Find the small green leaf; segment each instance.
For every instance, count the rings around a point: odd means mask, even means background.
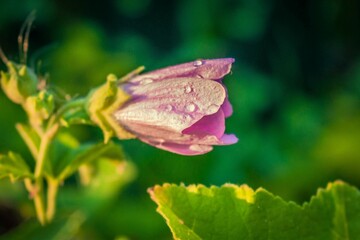
[[[94,144],[84,144],[72,150],[66,157],[66,158],[61,161],[64,165],[58,167],[58,178],[62,180],[66,178],[78,170],[80,166],[84,164],[88,164],[94,161],[102,159],[108,159],[122,161],[125,159],[122,148],[118,145],[112,142],[106,144],[102,143]]]
[[[37,132],[27,124],[18,123],[17,125],[16,123],[16,128],[19,133],[21,137],[24,141],[28,147],[34,159],[36,159],[38,154],[39,149],[41,140]]]
[[[64,126],[74,125],[78,124],[93,125],[93,124],[89,116],[84,108],[75,108],[71,110],[73,111],[68,111],[65,113],[63,115],[61,119],[61,124]]]
[[[0,178],[7,177],[9,177],[11,181],[14,181],[20,178],[25,178],[29,177],[32,178],[33,176],[31,172],[29,167],[20,155],[12,152],[10,152],[6,155],[0,155]]]
[[[57,117],[58,117],[62,125],[68,127],[69,125],[80,124],[92,125],[94,124],[91,120],[86,109],[86,99],[82,98],[77,98],[79,99],[72,99],[67,102],[61,107],[57,113]]]
[[[80,148],[81,144],[70,132],[66,131],[59,131],[59,132],[53,142],[49,152],[49,157],[50,161],[47,161],[44,169],[47,175],[51,176],[56,179],[60,172],[70,163],[73,158],[73,152]]]
[[[117,195],[122,187],[127,184],[135,178],[136,174],[136,169],[134,164],[128,161],[123,161],[107,159],[102,159],[93,163],[92,168],[93,171],[91,180],[87,188],[86,188],[88,196],[89,197],[93,196],[93,199],[100,200],[100,197],[104,201],[108,201],[113,197]]]
[[[360,235],[360,193],[357,189],[342,182],[338,181],[328,185],[326,189],[320,189],[316,196],[312,197],[311,201],[300,206],[292,202],[287,202],[261,188],[254,191],[246,185],[238,186],[226,184],[221,187],[206,187],[201,185],[181,186],[166,184],[149,189],[150,196],[157,204],[159,213],[166,219],[175,239],[187,240],[192,239],[278,239],[291,239],[313,240],[322,239],[358,239]]]

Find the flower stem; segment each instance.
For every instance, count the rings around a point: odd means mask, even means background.
[[[54,124],[48,129],[42,137],[42,139],[39,150],[38,157],[36,164],[35,171],[35,178],[37,179],[42,177],[46,159],[50,144],[52,140],[56,134],[58,130],[59,126],[58,124]]]
[[[47,178],[48,187],[47,192],[47,203],[46,218],[48,222],[51,222],[55,214],[56,208],[56,200],[59,184],[58,180],[53,178]]]
[[[56,200],[59,184],[59,180],[49,176],[45,176],[44,171],[46,163],[48,160],[48,152],[51,144],[59,129],[61,117],[68,111],[83,107],[86,99],[80,99],[69,102],[61,107],[49,120],[45,129],[37,132],[40,138],[40,143],[37,150],[37,143],[27,135],[26,131],[19,124],[17,128],[30,150],[36,161],[34,175],[35,179],[33,183],[31,179],[25,179],[24,182],[26,188],[33,199],[38,220],[43,225],[51,222],[54,217],[56,210]],[[46,201],[45,203],[44,182],[44,177],[47,182]],[[31,120],[30,123],[35,130],[39,126],[31,124]]]
[[[45,213],[45,209],[44,188],[43,185],[44,169],[50,145],[57,132],[60,126],[57,123],[53,125],[50,125],[46,132],[41,137],[41,141],[36,161],[35,172],[35,182],[32,189],[30,193],[33,197],[34,202],[38,220],[43,225],[51,221],[54,215],[55,211],[55,207],[57,188],[57,184],[56,184],[48,179],[47,205],[47,209]]]
[[[45,206],[43,192],[43,186],[42,179],[36,181],[36,186],[34,194],[34,200],[35,208],[38,220],[43,225],[47,224],[46,223]]]
[[[45,206],[43,192],[43,186],[42,181],[41,179],[36,181],[34,185],[28,177],[24,181],[25,186],[29,193],[31,198],[33,198],[36,214],[39,221],[41,225],[45,225],[46,223]]]

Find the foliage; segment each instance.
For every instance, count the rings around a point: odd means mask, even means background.
[[[86,170],[92,162],[104,159],[121,162],[125,160],[121,147],[108,142],[113,132],[109,119],[111,119],[111,110],[117,109],[129,97],[116,86],[119,82],[114,74],[109,76],[106,85],[92,90],[85,98],[64,98],[48,87],[45,81],[26,65],[28,40],[31,23],[32,13],[24,24],[18,38],[19,44],[21,63],[15,63],[8,60],[4,53],[0,51],[0,56],[7,67],[7,72],[1,72],[1,87],[7,97],[13,102],[21,106],[28,116],[28,124],[17,123],[16,128],[29,150],[35,163],[35,167],[28,165],[21,155],[10,152],[6,155],[0,155],[0,177],[9,177],[12,181],[23,180],[25,186],[34,202],[37,217],[40,223],[44,225],[51,222],[55,214],[57,193],[60,184],[78,170],[82,172],[82,183],[89,184],[92,180],[92,173]],[[64,127],[68,127],[74,124],[98,124],[104,132],[105,143],[95,144],[82,144],[69,132],[63,131]],[[45,82],[40,86],[41,81]],[[44,187],[47,187],[46,193]]]
[[[106,156],[100,161],[89,159],[91,164],[67,172],[64,183],[60,181],[56,213],[53,223],[41,228],[33,218],[36,214],[27,193],[23,191],[23,177],[14,174],[15,183],[8,182],[9,173],[0,183],[0,232],[4,239],[23,238],[31,235],[33,239],[48,239],[61,229],[61,224],[69,220],[73,228],[68,234],[89,239],[112,239],[125,236],[131,239],[170,239],[170,234],[162,218],[154,210],[156,205],[149,201],[146,189],[157,184],[182,182],[187,185],[195,183],[220,186],[227,182],[238,184],[245,183],[254,188],[263,187],[286,201],[301,203],[309,199],[315,189],[337,179],[341,179],[359,188],[360,149],[360,106],[360,45],[358,1],[287,1],[243,0],[155,1],[125,0],[103,1],[99,3],[34,0],[3,0],[0,9],[0,26],[1,46],[11,60],[18,63],[16,40],[20,26],[28,12],[37,9],[37,19],[31,31],[28,65],[39,79],[47,79],[49,89],[60,95],[61,100],[87,95],[90,89],[103,84],[108,73],[115,72],[120,77],[140,65],[151,69],[201,58],[235,57],[236,61],[226,83],[235,114],[228,121],[228,129],[239,137],[239,144],[218,149],[208,155],[188,158],[157,150],[135,140],[121,142],[127,159],[131,158],[135,165],[127,161],[124,168],[121,162],[108,161]],[[40,140],[29,126],[25,113],[20,106],[11,103],[0,90],[1,129],[0,140],[0,162],[6,161],[12,169],[29,169],[29,179],[36,169],[32,154],[22,140],[26,136],[36,142]],[[103,140],[98,129],[84,124],[91,123],[86,111],[77,111],[64,114],[61,129],[54,140],[57,147],[49,149],[58,173],[73,159],[82,159],[81,149],[95,149]],[[46,118],[47,113],[53,113],[50,95],[37,92],[29,103],[34,111],[38,107],[37,118]],[[9,149],[16,156],[20,156],[24,163],[9,158]],[[90,175],[98,180],[83,187]],[[35,104],[41,98],[48,99],[43,106]],[[115,169],[123,169],[126,174],[117,175]],[[96,172],[97,167],[103,163],[102,172]],[[54,98],[56,109],[59,99]],[[102,180],[112,184],[99,184]],[[75,224],[78,215],[80,226]],[[1,69],[6,70],[6,65],[0,65]],[[118,180],[109,178],[116,175]]]
[[[228,184],[218,187],[213,186],[208,188],[202,185],[181,186],[166,184],[149,189],[150,196],[158,205],[158,211],[166,220],[173,234],[174,239],[184,240],[189,239],[318,239],[357,239],[360,233],[360,191],[342,182],[335,182],[328,185],[326,189],[320,189],[316,196],[312,197],[311,201],[300,206],[292,202],[287,202],[261,188],[255,191],[246,185],[239,186]]]

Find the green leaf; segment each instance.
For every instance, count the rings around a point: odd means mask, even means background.
[[[0,155],[0,178],[9,177],[11,181],[14,181],[20,178],[34,177],[33,176],[29,167],[20,155],[12,152],[10,152],[6,155]]]
[[[246,185],[239,186],[226,184],[221,187],[206,187],[201,185],[181,186],[166,184],[149,189],[150,196],[158,205],[158,212],[166,219],[175,239],[293,239],[312,240],[325,239],[359,239],[360,233],[360,193],[357,189],[342,182],[329,183],[326,189],[320,189],[310,202],[301,206],[291,202],[287,202],[261,188],[254,191]]]
[[[122,161],[125,159],[122,148],[118,145],[112,142],[106,144],[102,143],[94,144],[84,144],[74,149],[61,161],[63,165],[57,168],[59,173],[57,178],[62,180],[66,178],[78,170],[81,165],[88,164],[96,160],[104,159],[108,159]]]
[[[76,209],[80,209],[93,217],[98,218],[92,215],[95,214],[103,214],[104,207],[110,204],[115,204],[122,189],[126,185],[133,181],[136,176],[136,167],[132,162],[107,158],[102,158],[83,165],[79,167],[80,181],[86,186],[80,189],[76,188],[75,192],[70,191],[65,191],[59,201],[64,201],[59,205],[66,205],[66,208]],[[111,213],[112,217],[114,219],[113,213]]]
[[[41,140],[38,134],[33,128],[26,124],[18,123],[16,124],[16,128],[19,133],[21,137],[24,141],[28,147],[34,159],[36,159],[38,154],[39,149]]]
[[[136,167],[132,162],[128,161],[123,161],[107,159],[102,159],[102,160],[95,162],[91,169],[92,171],[92,176],[91,181],[87,189],[88,198],[89,197],[93,196],[92,200],[93,199],[97,202],[102,201],[102,202],[111,200],[115,196],[117,196],[119,192],[122,187],[130,182],[135,178],[136,174]]]
[[[53,177],[58,176],[61,171],[70,163],[74,156],[74,152],[81,148],[81,144],[70,132],[66,131],[60,131],[57,135],[53,142],[49,152],[49,157],[50,161],[47,161],[44,169],[47,174]]]
[[[93,125],[93,122],[91,121],[87,112],[84,108],[75,108],[71,111],[68,111],[62,116],[61,121],[62,125],[66,126],[79,124],[92,125]]]
[[[80,124],[92,125],[95,124],[91,121],[90,116],[89,116],[85,107],[86,102],[84,98],[77,98],[79,99],[74,99],[70,100],[60,108],[57,114],[60,119],[60,121],[63,126],[67,126],[71,125]]]

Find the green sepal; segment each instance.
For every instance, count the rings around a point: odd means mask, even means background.
[[[124,129],[115,119],[113,115],[115,111],[121,107],[124,103],[130,99],[130,96],[118,86],[119,82],[116,76],[112,74],[108,74],[106,83],[92,91],[87,98],[87,110],[91,120],[100,127],[103,132],[104,138],[104,142],[107,143],[111,137],[117,136],[121,139],[125,139],[134,138],[135,136]]]
[[[3,90],[9,99],[13,101],[14,103],[21,104],[25,103],[26,98],[32,95],[36,94],[37,91],[38,79],[34,71],[25,65],[14,63],[10,61],[6,63],[9,72],[1,72],[1,85]]]
[[[24,105],[24,109],[25,109],[33,126],[40,126],[43,122],[43,121],[48,119],[53,112],[55,107],[54,98],[54,96],[50,93],[45,90],[42,90],[36,95],[31,96],[27,98]]]

